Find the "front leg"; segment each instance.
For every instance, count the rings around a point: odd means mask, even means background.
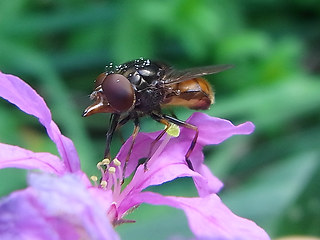
[[[125,161],[123,171],[123,177],[122,184],[124,181],[125,175],[127,167],[127,165],[129,161],[133,148],[135,141],[136,138],[140,130],[140,125],[139,118],[136,116],[135,115],[134,122],[134,129],[132,135],[132,141],[128,152]]]
[[[110,147],[113,135],[117,127],[119,122],[120,114],[112,113],[110,119],[110,123],[108,131],[106,135],[106,146],[104,156],[104,158],[111,158],[110,155]]]

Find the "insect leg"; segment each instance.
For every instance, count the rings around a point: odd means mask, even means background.
[[[119,120],[118,124],[115,131],[117,131],[118,134],[122,143],[122,145],[123,145],[125,141],[122,134],[121,135],[121,131],[118,131],[121,127],[127,123],[131,118],[131,116],[129,115],[124,118]]]
[[[132,141],[127,155],[126,158],[124,165],[123,172],[123,181],[124,181],[126,169],[127,168],[127,164],[129,160],[135,141],[137,134],[139,133],[140,127],[139,119],[137,118],[138,117],[134,118],[134,129],[132,135]]]
[[[116,129],[117,130],[122,126],[124,125],[132,118],[131,115],[129,115],[125,117],[121,119],[120,119]]]
[[[147,164],[151,157],[152,151],[155,145],[163,136],[167,131],[171,125],[169,121],[165,119],[160,116],[153,113],[150,116],[157,121],[167,126],[166,127],[152,142],[149,151],[148,156],[145,162],[144,163],[144,171],[148,171]]]
[[[177,118],[176,114],[175,114],[171,108],[169,109],[169,113],[172,117]]]
[[[189,158],[195,146],[198,136],[199,132],[197,127],[191,124],[181,120],[175,118],[168,115],[163,115],[163,118],[169,121],[170,122],[175,124],[179,126],[183,126],[183,127],[191,129],[195,131],[195,134],[190,146],[185,156],[185,159],[189,168],[192,170],[194,170],[193,166]]]
[[[118,114],[113,113],[110,118],[110,125],[108,131],[106,135],[106,146],[104,156],[104,158],[109,158],[110,160],[110,147],[113,135],[115,130],[117,126],[119,121],[120,115]]]

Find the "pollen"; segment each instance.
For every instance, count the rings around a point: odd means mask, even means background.
[[[100,162],[104,165],[109,165],[110,163],[110,159],[106,158],[104,159]]]
[[[107,181],[103,180],[103,182],[102,180],[100,184],[102,188],[106,188],[107,186]]]
[[[121,164],[121,163],[116,157],[113,161],[114,165],[116,166],[120,166]]]
[[[167,134],[173,137],[178,137],[180,134],[180,130],[179,126],[175,124],[171,124],[169,128],[168,128],[166,132],[167,132]]]
[[[98,169],[102,169],[101,165],[102,167],[103,164],[101,160],[100,162],[98,162],[96,166],[97,166]]]
[[[116,172],[116,168],[114,167],[109,167],[108,172],[111,173],[115,173]]]
[[[91,176],[90,178],[93,182],[97,182],[98,178],[97,176]]]

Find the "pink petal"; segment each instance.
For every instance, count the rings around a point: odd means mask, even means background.
[[[113,228],[104,210],[107,206],[101,205],[95,199],[81,182],[77,175],[65,175],[62,177],[57,177],[53,175],[43,174],[34,174],[29,177],[31,187],[25,190],[13,193],[0,201],[0,239],[104,239],[117,240],[119,237]],[[105,193],[107,191],[100,191]]]
[[[186,213],[191,231],[198,237],[206,239],[229,240],[235,240],[233,239],[242,240],[252,239],[259,240],[265,240],[270,239],[266,232],[264,230],[248,219],[242,218],[234,214],[223,204],[218,196],[214,194],[208,196],[204,198],[189,198],[165,196],[155,193],[145,191],[131,200],[137,204],[143,202],[155,205],[166,205],[181,209]]]
[[[145,172],[139,167],[136,172],[134,177],[129,185],[135,186],[136,189],[143,189],[152,185],[158,185],[168,181],[170,181],[178,177],[193,177],[197,181],[197,185],[201,185],[204,190],[206,185],[211,192],[218,192],[222,186],[222,182],[213,175],[211,173],[204,165],[199,167],[203,174],[202,175],[197,172],[191,171],[187,166],[185,162],[185,154],[189,146],[189,142],[185,143],[179,141],[179,138],[171,138],[164,150],[157,156],[152,157],[148,164],[149,171]],[[155,132],[153,133],[140,133],[137,137],[128,165],[126,176],[130,175],[134,171],[138,165],[138,160],[147,156],[149,151],[152,140],[161,132]],[[122,147],[117,157],[123,163],[125,159],[131,143],[131,139],[130,137]],[[201,159],[203,159],[202,152],[197,148],[194,154],[198,153],[201,155]],[[158,145],[162,143],[164,139],[160,140]],[[157,147],[154,148],[158,151]]]
[[[3,239],[49,239],[47,240],[61,239],[65,237],[69,239],[79,239],[79,235],[74,227],[67,222],[57,221],[56,227],[52,227],[54,218],[51,224],[43,212],[41,206],[37,201],[34,191],[30,188],[22,191],[18,191],[11,194],[7,197],[1,200],[0,205],[0,238]],[[62,222],[65,225],[61,225]]]
[[[45,102],[42,97],[37,94],[30,86],[19,78],[18,77],[0,72],[0,96],[7,100],[19,108],[26,113],[34,116],[38,118],[40,122],[46,129],[49,136],[56,145],[59,152],[68,171],[74,172],[80,170],[80,162],[78,156],[71,140],[62,135],[59,129],[56,124],[52,120],[51,113]]]
[[[202,197],[213,193],[217,193],[222,189],[223,185],[223,184],[216,176],[212,174],[211,170],[204,164],[201,164],[197,169],[197,171],[202,178],[193,178],[195,185],[198,191],[199,196]],[[201,180],[204,179],[206,180]]]
[[[68,138],[61,134],[61,133],[58,127],[55,123],[55,122],[51,121],[50,126],[50,131],[52,132],[53,138],[50,137],[54,142],[56,145],[60,155],[66,167],[69,172],[79,172],[81,169],[79,157],[76,149],[72,141]]]
[[[254,131],[255,128],[252,122],[246,122],[237,126],[233,125],[230,121],[223,119],[212,117],[206,114],[200,112],[196,112],[186,121],[198,127],[199,131],[199,135],[198,139],[197,144],[202,145],[218,144],[222,142],[228,138],[234,135],[243,134],[245,135],[250,134]],[[181,133],[185,138],[192,139],[194,135],[194,131],[190,130],[191,129],[182,128]]]
[[[146,133],[140,132],[136,138],[136,139],[127,167],[126,173],[126,177],[130,176],[133,171],[134,173],[134,171],[138,165],[139,159],[141,159],[147,157],[152,142],[160,132]],[[122,162],[122,166],[123,166],[129,150],[132,141],[132,137],[130,137],[122,146],[118,154],[117,153],[117,158]]]
[[[125,212],[132,207],[134,207],[130,203],[129,195],[139,193],[144,189],[150,186],[157,185],[173,180],[179,177],[193,177],[200,196],[206,196],[212,192],[217,193],[221,188],[223,184],[220,180],[211,174],[209,169],[204,165],[202,165],[202,171],[205,172],[205,176],[202,175],[195,171],[190,170],[184,161],[184,157],[185,153],[184,149],[180,151],[170,149],[175,146],[173,145],[168,147],[168,149],[155,159],[150,160],[149,170],[146,173],[143,166],[139,166],[133,178],[123,191],[121,197],[118,201],[122,202],[119,208],[119,213],[121,214]],[[153,163],[154,160],[157,163]]]
[[[15,146],[0,143],[0,168],[9,168],[9,167],[13,168],[34,169],[38,169],[42,170],[46,172],[57,174],[59,175],[65,173],[65,167],[60,159],[56,156],[49,153],[35,153],[31,151]]]

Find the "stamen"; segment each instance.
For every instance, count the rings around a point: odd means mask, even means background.
[[[112,160],[114,161],[113,162],[115,166],[120,166],[121,164],[121,162],[116,158]]]
[[[110,159],[106,158],[104,159],[100,162],[104,165],[109,165],[110,163]]]
[[[106,188],[108,184],[107,181],[103,180],[103,182],[102,180],[100,184],[103,189],[107,189]]]
[[[98,178],[98,177],[93,175],[93,176],[90,177],[90,178],[93,182],[97,182]]]
[[[98,171],[99,169],[103,177],[104,175],[104,170],[102,166],[103,166],[103,165],[102,161],[98,162],[97,165]]]
[[[180,129],[178,125],[174,124],[171,123],[169,127],[166,132],[167,132],[167,134],[173,137],[178,137],[180,134]]]
[[[121,187],[115,173],[116,172],[116,168],[114,167],[109,167],[108,172],[110,173],[111,177],[110,179],[109,177],[109,184],[112,179],[113,182],[113,195],[115,200],[120,194],[121,188]],[[117,168],[119,169],[119,165]],[[118,161],[120,162],[119,159]],[[110,187],[111,189],[111,186]]]
[[[109,167],[108,171],[110,174],[114,174],[116,171],[115,167]]]
[[[91,181],[93,181],[94,185],[94,186],[98,186],[97,180],[98,182],[98,177],[93,175],[93,176],[90,177]]]
[[[113,162],[117,169],[118,175],[118,176],[122,176],[123,170],[121,167],[121,163],[116,157],[113,161]],[[119,182],[117,179],[117,184]],[[121,186],[118,187],[121,189]]]
[[[103,169],[102,168],[101,166],[103,165],[101,161],[96,164],[98,165],[96,165],[99,170]]]

